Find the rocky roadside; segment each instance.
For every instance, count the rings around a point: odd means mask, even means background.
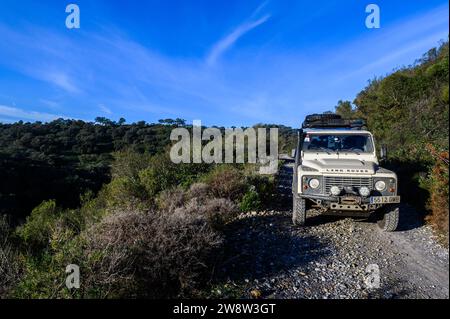
[[[278,178],[278,193],[281,203],[280,208],[274,210],[241,214],[237,220],[229,225],[226,231],[226,248],[223,260],[216,268],[212,297],[223,298],[333,298],[337,299],[372,298],[449,298],[449,250],[438,243],[430,227],[423,224],[417,211],[408,205],[402,205],[399,231],[390,233],[381,231],[374,221],[320,215],[312,210],[308,211],[305,227],[293,227],[291,220],[291,201],[292,163],[286,163],[280,167]],[[379,282],[375,279],[379,272]]]
[[[428,227],[407,225],[403,230],[393,233],[387,233],[380,231],[375,223],[368,221],[360,221],[349,218],[342,218],[322,216],[313,211],[308,212],[307,226],[299,228],[292,226],[290,212],[271,211],[265,212],[242,214],[239,219],[229,226],[227,248],[223,263],[218,267],[216,275],[220,284],[213,289],[213,297],[228,298],[330,298],[348,299],[359,298],[449,298],[449,269],[448,250],[433,240],[431,231]],[[374,271],[380,274],[380,281],[372,280]]]

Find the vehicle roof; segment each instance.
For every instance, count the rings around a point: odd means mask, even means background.
[[[361,130],[345,128],[335,128],[331,129],[329,128],[325,129],[311,128],[307,128],[302,130],[306,133],[315,133],[334,134],[344,134],[342,133],[349,134],[368,134],[372,135],[369,131],[365,130]]]

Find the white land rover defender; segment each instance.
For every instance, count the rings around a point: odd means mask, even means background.
[[[345,120],[336,114],[314,114],[307,116],[299,132],[297,147],[295,151],[295,162],[293,178],[293,224],[298,225],[304,225],[306,218],[306,211],[311,205],[319,209],[321,213],[346,216],[368,217],[374,213],[378,215],[378,224],[384,231],[395,231],[398,225],[400,196],[397,195],[398,187],[396,174],[379,166],[373,135],[364,129],[365,123],[361,120]],[[386,156],[386,151],[384,147],[380,151],[382,159]]]

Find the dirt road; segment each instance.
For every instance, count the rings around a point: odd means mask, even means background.
[[[404,205],[400,231],[390,233],[383,232],[372,222],[343,218],[322,216],[313,211],[308,211],[307,226],[299,228],[292,226],[290,211],[276,210],[264,212],[254,212],[241,215],[239,220],[229,226],[227,248],[223,263],[216,269],[217,285],[212,294],[218,297],[244,297],[259,296],[263,298],[449,298],[449,259],[448,250],[437,243],[430,228],[421,224],[419,214],[409,206]],[[281,174],[289,181],[289,166],[282,168]],[[287,197],[291,182],[282,183],[281,188],[285,187]],[[379,282],[375,279],[379,272]]]

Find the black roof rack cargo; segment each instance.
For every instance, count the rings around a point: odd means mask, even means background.
[[[364,129],[366,125],[365,121],[361,119],[349,120],[343,119],[340,115],[332,113],[325,113],[323,114],[317,114],[307,115],[302,125],[302,128],[336,128],[359,129]]]

